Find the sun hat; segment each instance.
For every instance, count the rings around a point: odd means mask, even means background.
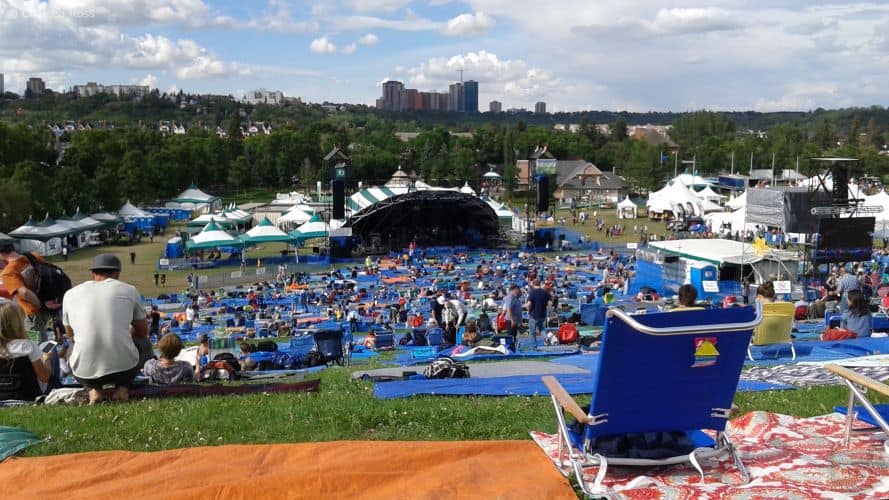
[[[93,263],[90,269],[91,271],[100,270],[121,270],[121,263],[118,257],[112,254],[99,254],[94,258]]]

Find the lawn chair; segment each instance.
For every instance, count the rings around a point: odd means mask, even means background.
[[[376,350],[388,350],[395,349],[395,339],[394,334],[390,331],[380,331],[375,333],[376,340],[375,347]]]
[[[750,307],[716,310],[698,310],[630,316],[613,308],[607,315],[589,411],[584,411],[553,376],[541,378],[550,391],[559,426],[559,464],[565,465],[565,451],[585,494],[595,496],[603,494],[602,484],[609,465],[654,466],[689,463],[703,476],[699,460],[728,452],[745,479],[750,480],[746,470],[724,430],[729,418],[747,347],[753,330],[761,319],[761,310]],[[604,453],[600,450],[604,437],[635,435],[640,433],[681,435],[683,446],[674,448],[669,455],[647,456],[646,452],[626,454]],[[583,466],[598,466],[598,473],[592,486],[583,481]],[[565,411],[584,424],[582,432],[570,430],[565,418]],[[702,429],[717,431],[716,439],[710,438]]]
[[[787,302],[763,303],[763,319],[759,326],[755,329],[753,337],[747,351],[749,359],[754,360],[751,347],[789,344],[793,361],[797,357],[791,337],[795,311],[794,304]],[[776,349],[776,359],[780,353],[780,349]]]
[[[828,364],[824,368],[841,377],[850,390],[848,406],[845,410],[846,414],[846,421],[844,445],[848,447],[850,442],[852,421],[857,416],[854,407],[856,398],[866,410],[868,415],[859,416],[861,420],[881,428],[884,434],[889,436],[889,404],[873,405],[865,395],[866,390],[871,390],[881,395],[889,397],[889,386],[874,379],[860,374],[850,369],[834,364]],[[884,442],[884,451],[889,457],[889,439]],[[863,387],[865,391],[860,390],[858,386]]]
[[[323,356],[326,364],[333,363],[348,366],[349,357],[345,355],[348,349],[344,345],[344,334],[342,329],[329,329],[327,330],[321,330],[314,333],[313,337],[316,348]]]

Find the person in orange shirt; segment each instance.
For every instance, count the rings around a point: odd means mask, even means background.
[[[26,316],[26,328],[40,332],[41,341],[47,340],[46,328],[48,322],[59,318],[60,303],[50,301],[43,304],[34,291],[37,283],[37,273],[26,256],[16,252],[12,241],[0,242],[0,260],[8,262],[0,274],[4,286],[10,295],[16,299]],[[43,257],[35,253],[31,253],[36,260],[43,262]]]

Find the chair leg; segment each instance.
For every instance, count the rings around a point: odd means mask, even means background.
[[[796,359],[796,355],[795,348],[793,342],[790,342],[790,347],[792,354],[792,360],[794,360]]]

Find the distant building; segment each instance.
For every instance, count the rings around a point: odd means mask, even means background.
[[[380,110],[384,109],[385,103],[384,99],[381,97],[382,98],[377,98],[375,102],[375,107]]]
[[[538,114],[545,114],[546,112],[546,103],[542,101],[535,103],[535,113]]]
[[[261,89],[248,92],[244,97],[243,102],[253,105],[263,104],[274,105],[280,105],[284,104],[285,100],[284,94],[280,91],[270,91],[266,89]]]
[[[434,93],[426,92],[419,92],[420,105],[420,109],[424,111],[428,111],[433,109],[432,106],[432,97]]]
[[[5,92],[4,81],[4,74],[2,73],[0,73],[0,97]]]
[[[114,95],[118,97],[131,97],[136,99],[140,99],[146,96],[150,91],[150,87],[142,85],[104,85],[93,82],[89,82],[84,85],[75,85],[73,89],[75,94],[79,97],[89,97],[104,93]]]
[[[666,128],[654,127],[648,127],[636,126],[629,135],[635,139],[640,140],[657,147],[662,148],[663,152],[669,154],[679,151],[679,146],[666,135]]]
[[[457,112],[463,112],[465,109],[464,104],[465,100],[464,85],[461,83],[454,83],[449,86],[449,92],[448,111]]]
[[[489,112],[492,113],[501,113],[502,111],[502,104],[500,101],[494,100],[489,103]]]
[[[464,95],[464,112],[472,114],[478,113],[478,81],[470,80],[463,83]]]
[[[36,77],[30,77],[26,85],[26,88],[32,96],[38,96],[43,94],[45,90],[45,83],[42,78]]]
[[[404,109],[402,101],[402,95],[404,91],[404,87],[403,82],[391,80],[383,83],[382,88],[383,92],[382,96],[383,102],[383,109],[391,111],[400,111]]]
[[[420,110],[421,106],[419,95],[419,91],[416,89],[404,89],[401,97],[402,101],[402,109],[409,111],[415,111]]]

